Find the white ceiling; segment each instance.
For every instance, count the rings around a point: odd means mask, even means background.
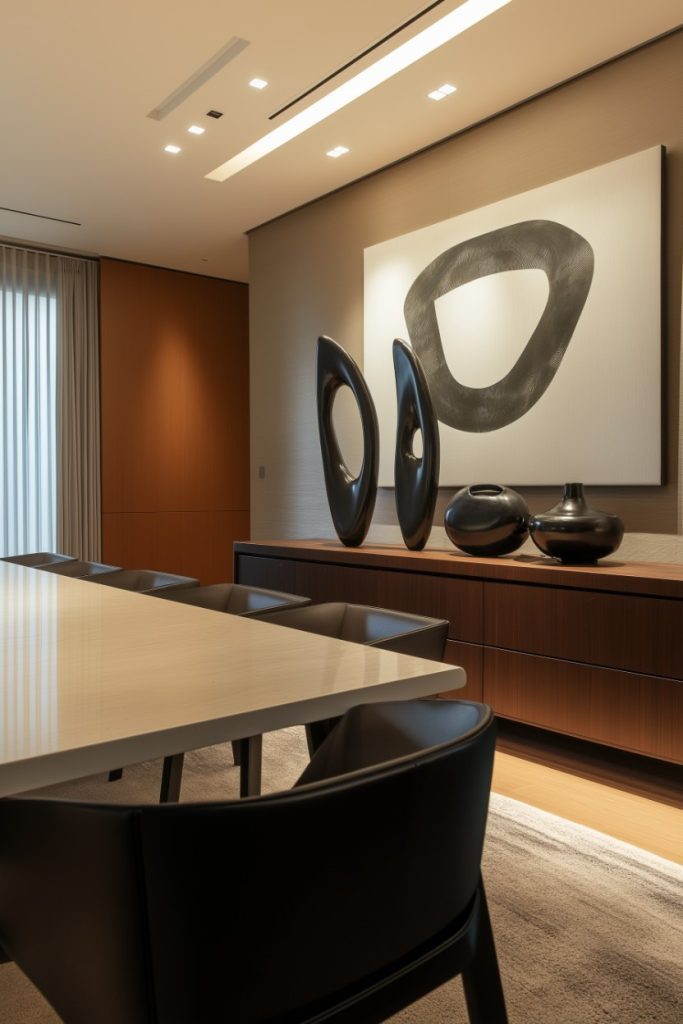
[[[0,237],[85,253],[98,254],[240,280],[248,278],[245,231],[671,29],[680,23],[681,0],[517,0],[316,127],[223,183],[205,179],[208,172],[463,1],[447,0],[272,122],[267,116],[429,5],[427,0],[70,0],[4,0],[0,48],[0,206],[79,222],[79,227],[0,210]],[[236,35],[251,44],[161,122],[146,115]],[[425,95],[446,81],[459,90],[437,104]],[[335,161],[324,154],[339,143],[351,151]],[[207,126],[203,137],[188,136],[186,129],[192,122]],[[246,84],[255,75],[270,81],[261,93]],[[162,151],[170,141],[183,147],[176,157]],[[204,116],[212,108],[225,112],[218,122]]]

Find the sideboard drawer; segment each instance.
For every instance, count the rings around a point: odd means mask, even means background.
[[[498,715],[559,732],[683,764],[683,733],[679,727],[683,710],[683,682],[499,650],[487,649],[484,654],[483,698]]]
[[[683,679],[683,602],[672,599],[502,583],[488,583],[484,594],[485,645],[493,647],[514,650],[596,665],[602,665],[652,675]]]
[[[296,563],[295,580],[295,592],[310,597],[314,602],[327,601],[348,601],[449,620],[449,638],[472,643],[481,643],[483,632],[482,614],[483,600],[483,584],[477,580],[466,580],[423,574],[301,561]]]

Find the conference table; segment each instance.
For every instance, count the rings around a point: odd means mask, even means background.
[[[178,753],[339,715],[355,704],[426,696],[463,687],[466,675],[461,668],[230,615],[0,561],[0,797]]]

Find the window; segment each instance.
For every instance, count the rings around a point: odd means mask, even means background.
[[[38,550],[56,550],[56,396],[57,300],[52,256],[0,246],[0,486],[2,503],[0,513],[0,554],[14,554]]]

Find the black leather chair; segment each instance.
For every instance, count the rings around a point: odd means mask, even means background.
[[[443,659],[449,624],[447,620],[438,619],[367,606],[340,602],[330,602],[296,609],[267,613],[260,616],[262,621],[424,658],[439,661]],[[260,791],[262,745],[262,736],[240,740],[241,796],[252,795]],[[306,731],[309,751],[312,755],[339,719],[330,719],[307,724]]]
[[[507,1017],[480,868],[494,751],[494,724],[490,709],[482,705],[436,701],[365,706],[348,713],[318,752],[294,791],[228,803],[127,807],[16,799],[0,800],[0,943],[68,1024],[323,1024],[370,1024],[384,1020],[456,975],[462,974],[471,1024],[506,1024]]]
[[[121,567],[90,561],[73,559],[73,560],[52,563],[36,566],[39,570],[59,575],[76,578],[84,578],[110,572],[119,571]]]
[[[341,602],[330,602],[297,609],[267,613],[262,616],[263,621],[353,642],[389,649],[397,652],[434,660],[442,660],[448,632],[448,621],[368,606]]]
[[[254,618],[279,610],[302,607],[310,604],[310,598],[244,585],[223,583],[212,585],[157,591],[153,595],[159,598],[240,616]],[[164,758],[160,802],[173,802],[179,799],[182,777],[184,754],[180,753]],[[250,758],[253,765],[257,740],[253,748],[234,740],[232,745],[234,764],[245,765],[240,774],[248,774]],[[119,770],[110,774],[110,780],[115,781],[121,777]],[[260,769],[260,761],[251,769],[254,776]],[[248,779],[244,778],[243,788],[248,787]],[[245,761],[241,762],[244,751]]]
[[[74,556],[50,552],[36,552],[32,553],[3,557],[0,560],[29,567],[36,567],[54,563],[71,561],[75,560]]]
[[[160,598],[245,617],[257,617],[283,609],[303,607],[310,604],[310,598],[290,594],[251,586],[227,583],[178,589],[170,592],[160,591],[154,593]]]
[[[134,570],[120,569],[110,572],[104,572],[88,578],[89,582],[115,587],[135,592],[149,594],[162,589],[194,587],[199,585],[199,581],[193,578],[180,575],[148,570]]]

